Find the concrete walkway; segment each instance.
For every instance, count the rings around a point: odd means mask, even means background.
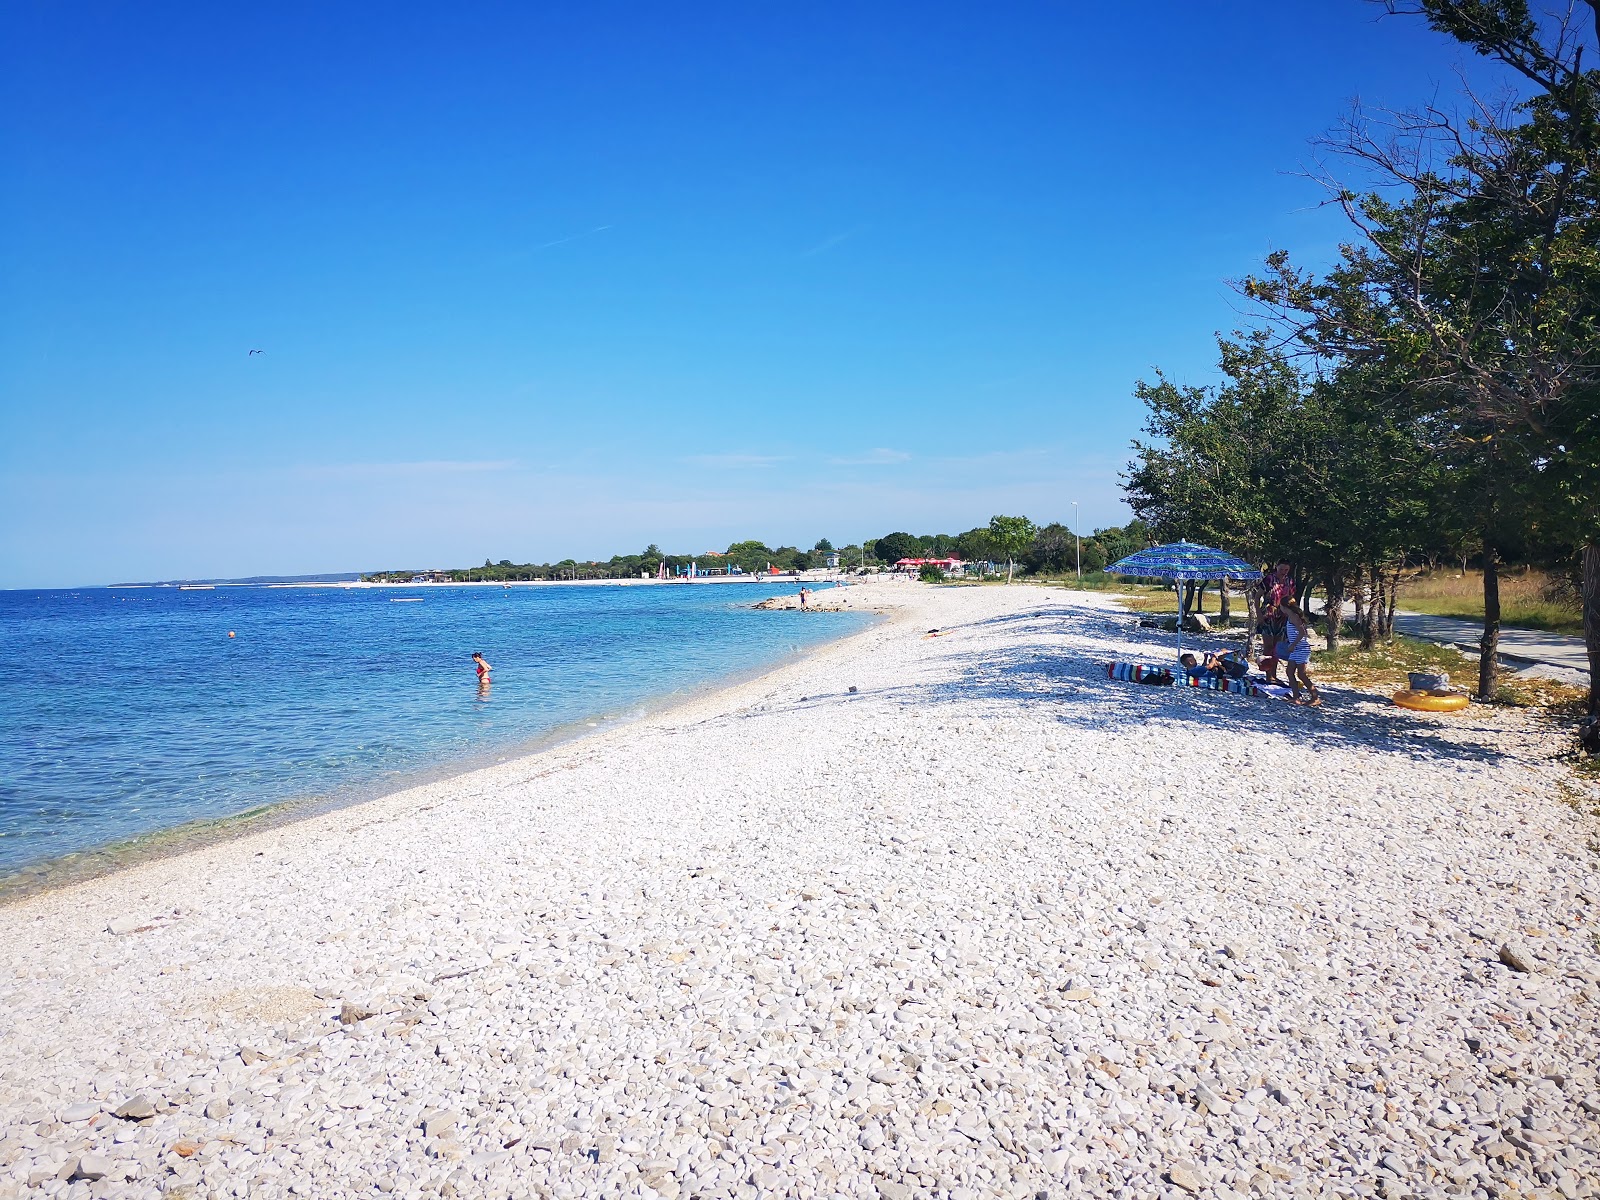
[[[1577,686],[1587,686],[1589,666],[1583,638],[1503,625],[1500,632],[1498,656],[1513,666],[1522,668],[1521,673],[1549,678]],[[1397,608],[1395,616],[1395,631],[1414,637],[1475,652],[1479,651],[1482,634],[1481,622],[1419,613]],[[1320,599],[1312,598],[1310,608],[1319,614],[1324,606]]]
[[[1589,666],[1583,638],[1517,627],[1501,626],[1498,649],[1502,657],[1558,667],[1587,673]],[[1482,636],[1481,623],[1458,619],[1397,610],[1395,624],[1397,630],[1408,635],[1446,644],[1453,644],[1475,650],[1479,648]]]

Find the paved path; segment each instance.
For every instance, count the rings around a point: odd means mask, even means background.
[[[1498,649],[1499,657],[1532,667],[1527,673],[1543,675],[1580,685],[1587,683],[1589,667],[1584,641],[1579,637],[1502,625]],[[1395,626],[1398,632],[1422,639],[1475,651],[1479,648],[1482,635],[1482,622],[1419,613],[1399,608],[1395,616]],[[1319,614],[1324,607],[1319,599],[1312,599],[1309,606]],[[1583,678],[1572,677],[1575,671]]]
[[[1517,627],[1502,626],[1498,650],[1503,657],[1588,673],[1588,661],[1583,638]],[[1397,610],[1395,624],[1399,632],[1433,641],[1478,649],[1482,636],[1482,623],[1465,620]]]

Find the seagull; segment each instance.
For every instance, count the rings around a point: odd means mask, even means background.
[[[247,357],[252,356],[259,354],[263,354],[264,351],[257,349],[251,349],[248,353]]]

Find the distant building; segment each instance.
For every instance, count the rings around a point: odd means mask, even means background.
[[[838,569],[840,561],[840,554],[836,551],[829,551],[824,553],[824,564],[829,569]]]

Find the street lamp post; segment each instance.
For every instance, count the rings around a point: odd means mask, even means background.
[[[1078,529],[1079,520],[1078,516],[1079,502],[1073,501],[1076,566],[1077,580],[1081,583],[1081,535]]]

